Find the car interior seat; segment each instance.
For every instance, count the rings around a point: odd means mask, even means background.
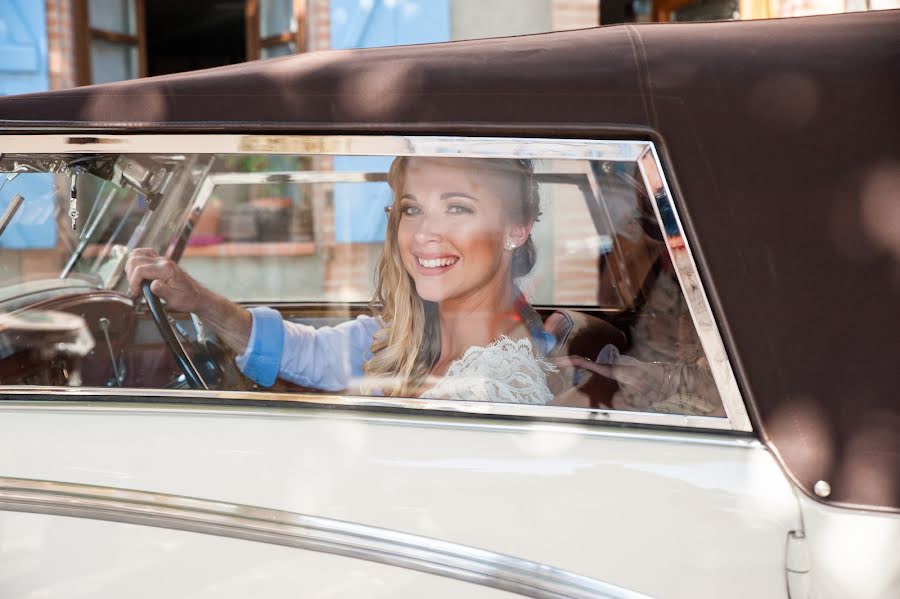
[[[613,345],[622,353],[627,349],[628,343],[626,335],[615,326],[598,317],[572,310],[560,310],[551,314],[544,322],[544,330],[555,338],[556,342],[548,354],[548,359],[558,365],[559,373],[549,378],[550,387],[556,397],[553,404],[574,407],[588,407],[595,408],[610,407],[611,398],[618,388],[615,381],[595,373],[567,365],[559,359],[571,356],[578,356],[594,362],[604,346]]]

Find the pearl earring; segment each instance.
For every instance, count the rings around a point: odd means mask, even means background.
[[[515,250],[517,246],[515,242],[514,242],[510,240],[505,243],[505,249],[509,251]]]

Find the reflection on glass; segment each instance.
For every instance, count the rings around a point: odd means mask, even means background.
[[[329,392],[717,416],[723,415],[721,403],[665,243],[667,231],[658,221],[638,165],[629,161],[537,160],[419,156],[173,155],[103,156],[80,164],[79,197],[84,226],[73,250],[71,236],[60,236],[57,251],[71,263],[71,274],[89,277],[104,288],[126,291],[125,262],[130,252],[155,265],[163,254],[176,258],[164,272],[146,272],[141,278],[162,279],[159,294],[172,310],[195,313],[225,350],[198,361],[216,361],[230,375],[209,384],[213,388],[229,388],[244,375],[262,387],[314,389]],[[125,382],[129,385],[163,387],[181,384],[177,373],[163,371]],[[241,304],[270,304],[277,308],[253,307],[250,319]],[[23,204],[25,217],[39,209],[38,203]]]
[[[554,404],[692,414],[714,414],[721,408],[717,393],[663,242],[663,235],[635,164],[555,160],[531,162],[529,179],[535,186],[539,217],[529,230],[535,249],[532,267],[515,278],[515,288],[526,305],[566,306],[573,308],[539,313],[530,338],[556,339],[556,347],[544,349],[559,371],[546,378],[554,385]],[[288,255],[288,248],[300,249],[296,242],[286,238],[277,256],[268,248],[269,257],[240,256],[234,242],[246,242],[246,252],[258,251],[260,242],[275,239],[259,228],[262,203],[269,212],[276,206],[274,198],[248,199],[252,194],[289,195],[283,188],[232,185],[216,187],[210,206],[218,221],[215,235],[205,215],[199,228],[204,240],[221,238],[220,247],[189,245],[182,262],[200,281],[226,296],[255,301],[369,301],[379,287],[378,259],[383,259],[389,224],[381,215],[385,202],[410,212],[410,218],[420,218],[419,207],[397,204],[398,188],[384,194],[390,160],[376,157],[313,158],[317,170],[298,173],[292,200],[283,200],[284,209],[307,197],[314,213],[316,248],[307,247],[308,255]],[[473,180],[472,187],[487,187],[476,175],[485,165],[460,159],[451,163],[454,183]],[[369,376],[356,379],[302,381],[373,391]],[[414,269],[405,273],[414,281],[417,294],[445,275],[417,280]],[[361,221],[382,227],[378,233],[346,234]],[[278,172],[280,164],[247,158],[259,171]],[[440,180],[441,169],[431,166],[427,179]],[[221,259],[226,246],[232,258],[226,264]],[[351,170],[352,165],[386,170]],[[441,233],[442,239],[456,236],[455,231]],[[478,279],[471,271],[461,278]],[[465,213],[465,205],[451,208]],[[447,265],[425,266],[439,270]]]
[[[89,0],[88,5],[89,20],[91,28],[132,35],[136,35],[137,30],[134,0]]]
[[[55,246],[56,240],[55,218],[56,214],[56,186],[53,175],[44,173],[16,173],[13,177],[0,175],[0,213],[9,218],[0,238],[0,248],[15,249],[46,249]],[[6,214],[7,210],[18,194],[23,199],[12,213]],[[27,209],[22,209],[27,202]]]
[[[293,0],[260,0],[260,35],[263,39],[267,37],[279,34],[287,31],[296,32],[296,24],[293,13]]]
[[[134,45],[109,42],[105,40],[95,39],[91,41],[91,75],[94,83],[104,83],[135,78],[139,76],[138,61],[138,50]]]

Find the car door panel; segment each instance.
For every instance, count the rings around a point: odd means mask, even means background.
[[[900,514],[895,513],[844,509],[822,504],[798,493],[806,532],[805,547],[800,550],[809,572],[807,586],[811,597],[830,599],[849,597],[864,599],[896,596],[900,588],[900,559],[873,560],[871,556],[900,556]]]
[[[0,588],[4,597],[37,597],[74,599],[180,597],[229,599],[260,597],[268,599],[304,597],[314,598],[353,597],[473,597],[477,598],[512,597],[508,592],[403,568],[331,554],[177,530],[49,515],[0,512]]]
[[[0,472],[2,476],[140,490],[278,510],[355,523],[451,542],[545,564],[656,597],[785,597],[785,549],[788,532],[801,529],[793,491],[768,450],[746,436],[575,425],[329,410],[145,405],[48,404],[4,405],[0,426]]]

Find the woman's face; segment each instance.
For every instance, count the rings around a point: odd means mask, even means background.
[[[399,209],[398,246],[404,266],[414,280],[417,292],[424,300],[436,302],[463,298],[493,289],[500,289],[509,276],[511,252],[505,250],[505,243],[510,240],[519,246],[527,237],[530,227],[510,222],[506,207],[507,202],[518,201],[509,194],[519,193],[514,176],[479,167],[479,161],[464,159],[412,158],[407,161],[399,202],[393,209]]]

